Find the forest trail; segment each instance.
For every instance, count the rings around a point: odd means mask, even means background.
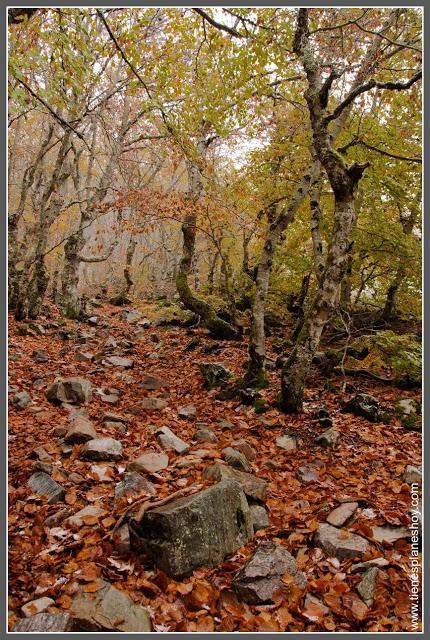
[[[219,389],[205,390],[199,362],[220,362],[237,378],[243,376],[248,342],[214,341],[204,329],[142,323],[123,309],[102,303],[88,322],[62,321],[55,311],[28,325],[9,319],[9,519],[10,535],[9,604],[11,628],[22,618],[21,606],[45,596],[49,613],[68,612],[76,592],[96,593],[99,578],[128,594],[135,603],[147,608],[155,631],[410,631],[409,566],[410,541],[403,533],[410,523],[410,485],[405,480],[405,467],[421,465],[421,434],[403,428],[397,418],[375,423],[342,411],[342,402],[362,391],[377,397],[383,411],[392,408],[399,398],[419,399],[419,392],[402,390],[367,379],[352,379],[347,393],[323,387],[325,382],[315,367],[305,393],[304,411],[296,416],[286,416],[275,407],[280,370],[269,370],[270,387],[261,391],[261,401],[248,406],[236,400],[217,400]],[[162,501],[173,493],[199,491],[214,484],[202,471],[214,463],[226,464],[226,459],[267,483],[266,499],[258,503],[267,510],[268,526],[258,529],[251,539],[213,568],[197,567],[189,577],[173,580],[136,548],[128,549],[126,539],[121,546],[110,535],[132,501]],[[260,544],[275,543],[263,548],[289,551],[304,582],[292,580],[292,570],[281,576],[269,602],[248,604],[232,581]],[[62,440],[83,407],[98,438],[111,438],[122,443],[121,459],[99,462],[83,459],[84,444],[67,445]],[[45,392],[55,379],[79,376],[91,382],[93,399],[77,408],[50,403]],[[159,470],[140,470],[143,482],[133,495],[114,499],[117,485],[124,479],[127,464],[146,453],[158,453]],[[50,504],[27,485],[31,474],[44,471],[64,489],[63,499]],[[340,435],[336,447],[323,447],[314,440],[327,429],[315,414],[323,403]],[[369,543],[358,559],[341,550],[347,529]],[[166,426],[188,446],[182,454],[166,448],[158,430]],[[339,528],[338,548],[328,554],[323,538],[327,518]],[[88,506],[96,507],[70,526],[51,516],[67,508],[67,518]],[[277,359],[272,346],[273,336],[268,339],[268,356]],[[239,448],[245,458],[226,452],[227,447]],[[207,436],[195,441],[196,425]],[[354,565],[376,558],[380,559],[361,568]],[[148,397],[161,399],[156,403],[141,402]],[[30,404],[25,396],[13,397],[25,391],[31,396]],[[339,387],[343,378],[333,378],[332,382]],[[125,621],[118,619],[111,624],[120,627]],[[139,510],[127,512],[124,522]]]

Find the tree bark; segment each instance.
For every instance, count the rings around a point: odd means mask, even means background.
[[[305,384],[313,358],[318,348],[322,332],[336,303],[339,287],[347,267],[347,259],[351,248],[350,235],[355,223],[356,216],[354,199],[356,188],[363,173],[368,164],[348,166],[341,156],[333,150],[326,115],[329,91],[336,74],[332,72],[328,80],[323,81],[321,66],[310,46],[308,26],[308,10],[299,9],[294,49],[301,59],[307,77],[308,85],[305,96],[308,106],[313,134],[313,142],[317,157],[326,171],[335,197],[334,222],[330,244],[325,265],[314,300],[306,316],[304,324],[291,355],[283,366],[281,378],[281,406],[284,411],[294,413],[302,410]]]
[[[189,285],[188,279],[190,275],[195,249],[197,218],[197,202],[203,190],[203,182],[201,170],[197,163],[204,163],[209,142],[203,134],[197,142],[197,152],[198,160],[187,158],[188,184],[188,198],[192,205],[185,216],[182,226],[183,242],[182,256],[176,276],[176,286],[181,301],[185,307],[202,318],[203,323],[214,337],[222,339],[237,339],[239,335],[237,330],[218,316],[211,305],[196,296],[192,291]]]

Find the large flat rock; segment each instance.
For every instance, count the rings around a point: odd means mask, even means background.
[[[48,499],[48,503],[51,504],[63,500],[65,495],[65,489],[55,481],[46,473],[42,471],[37,471],[31,475],[28,481],[28,485],[33,492]]]
[[[157,433],[157,439],[162,447],[167,450],[172,450],[179,454],[183,453],[189,449],[189,445],[177,436],[167,427],[162,427]]]
[[[99,438],[87,441],[81,452],[81,458],[86,460],[107,461],[116,461],[121,459],[123,454],[122,446],[120,442],[112,438],[107,437],[105,438]]]
[[[214,567],[221,563],[226,555],[233,553],[250,539],[254,533],[249,507],[245,496],[238,483],[230,480],[223,480],[217,484],[194,495],[176,500],[165,506],[146,512],[141,522],[133,526],[134,532],[140,539],[146,551],[153,559],[155,563],[169,575],[178,578],[190,574],[196,567]]]
[[[149,614],[145,608],[133,602],[126,593],[115,588],[105,581],[98,580],[100,588],[94,593],[89,593],[79,590],[71,602],[70,613],[74,619],[74,628],[78,631],[93,631],[97,632],[105,631],[140,632],[151,632],[151,624]]]
[[[149,452],[141,455],[127,465],[127,470],[140,472],[153,473],[167,468],[169,464],[169,459],[167,455],[163,453]]]
[[[344,529],[339,529],[327,523],[320,523],[316,532],[315,539],[315,544],[322,549],[328,556],[340,559],[360,557],[368,550],[370,545],[366,539],[356,534],[350,532]]]
[[[68,632],[73,631],[73,621],[69,614],[65,612],[60,613],[39,613],[30,617],[22,619],[15,623],[12,632],[19,632],[23,633],[38,632],[44,634],[50,632]]]

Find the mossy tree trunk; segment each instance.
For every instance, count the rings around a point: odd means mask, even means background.
[[[334,70],[330,76],[330,81],[323,81],[321,64],[317,59],[310,45],[308,26],[308,11],[300,8],[294,45],[294,49],[301,59],[307,77],[308,85],[305,95],[309,111],[316,155],[327,173],[335,198],[334,223],[324,268],[320,277],[317,291],[293,350],[282,370],[281,381],[281,408],[287,412],[297,412],[302,410],[305,384],[313,358],[318,348],[322,332],[337,301],[339,287],[347,267],[347,261],[351,246],[350,234],[354,226],[356,217],[354,197],[356,188],[363,173],[368,164],[348,166],[340,154],[333,150],[331,137],[328,130],[327,105],[331,84],[337,76]]]
[[[187,159],[188,182],[188,197],[191,205],[181,226],[183,238],[182,256],[176,276],[176,286],[181,301],[187,309],[200,316],[203,323],[213,336],[220,339],[237,339],[239,334],[233,326],[219,318],[212,306],[194,294],[189,284],[189,278],[195,253],[195,248],[197,224],[197,204],[203,190],[203,180],[200,166],[204,165],[207,149],[211,141],[203,134],[197,142],[197,159]]]

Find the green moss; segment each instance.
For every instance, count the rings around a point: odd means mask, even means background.
[[[420,422],[417,415],[415,414],[410,414],[410,415],[402,417],[401,421],[401,425],[407,429],[409,430],[416,431],[421,431]]]
[[[267,407],[264,399],[258,399],[254,402],[253,406],[255,413],[260,414],[264,413],[267,411],[268,407]]]
[[[347,366],[354,368],[365,368],[379,375],[385,376],[387,367],[391,370],[391,375],[395,383],[403,387],[420,386],[422,378],[422,344],[413,334],[398,335],[391,331],[382,331],[376,334],[361,336],[352,342],[350,346],[358,351],[366,347],[369,351],[368,356],[363,360],[358,361],[350,356],[347,360]]]

